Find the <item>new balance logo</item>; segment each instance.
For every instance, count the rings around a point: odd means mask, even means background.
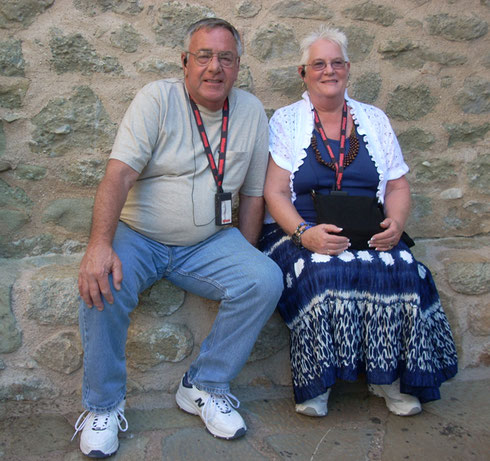
[[[199,408],[200,406],[200,408],[203,407],[205,405],[205,401],[204,403],[201,398],[196,399],[195,401]]]

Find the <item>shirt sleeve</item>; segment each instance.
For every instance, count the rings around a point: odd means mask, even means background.
[[[293,171],[294,165],[294,152],[293,154],[294,143],[292,139],[293,122],[291,118],[293,114],[291,114],[285,108],[276,111],[272,117],[269,124],[269,151],[274,161],[279,167],[291,172]]]
[[[397,179],[405,175],[409,170],[409,166],[405,163],[401,149],[395,133],[385,113],[381,113],[384,128],[382,142],[383,140],[383,147],[387,161],[387,170],[386,181]]]
[[[153,150],[158,138],[161,114],[161,98],[158,98],[154,90],[154,85],[150,84],[139,91],[127,110],[119,127],[110,157],[110,158],[119,160],[125,163],[138,172],[141,173],[151,158]]]

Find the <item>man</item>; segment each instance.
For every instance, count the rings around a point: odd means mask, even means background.
[[[282,290],[282,275],[279,267],[255,248],[261,228],[264,207],[262,194],[268,154],[267,119],[260,103],[253,95],[232,87],[238,75],[242,47],[239,35],[233,26],[221,19],[203,19],[189,28],[181,58],[184,69],[184,80],[172,79],[150,83],[139,92],[130,106],[120,126],[105,174],[96,195],[90,241],[80,267],[79,288],[82,299],[80,310],[80,328],[84,350],[83,404],[89,414],[75,424],[77,432],[81,430],[80,447],[84,454],[94,457],[107,457],[118,449],[118,429],[128,429],[124,414],[126,367],[124,354],[130,313],[138,304],[138,294],[163,277],[186,290],[221,302],[215,322],[198,355],[181,381],[176,397],[177,405],[188,413],[199,415],[213,436],[230,439],[244,435],[246,425],[230,400],[229,383],[243,367],[261,329],[273,312]],[[229,226],[232,195],[240,195],[238,229]]]

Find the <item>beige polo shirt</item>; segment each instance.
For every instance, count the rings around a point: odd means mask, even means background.
[[[222,228],[215,225],[215,209],[214,200],[217,189],[189,103],[183,80],[170,79],[153,82],[147,85],[138,93],[128,109],[120,125],[110,157],[122,161],[141,174],[130,192],[121,214],[121,220],[137,231],[159,242],[169,245],[187,246],[195,244],[211,236]],[[228,141],[223,187],[224,192],[231,192],[235,197],[239,192],[251,196],[262,196],[268,157],[268,134],[267,119],[261,103],[256,97],[244,91],[233,88],[229,96],[230,110]],[[222,111],[215,112],[199,107],[212,150],[217,161],[221,130]]]

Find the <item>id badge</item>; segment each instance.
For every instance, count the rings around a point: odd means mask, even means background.
[[[216,193],[215,198],[215,212],[216,216],[215,221],[216,225],[221,226],[232,224],[232,194],[227,192],[223,192],[221,193]]]

